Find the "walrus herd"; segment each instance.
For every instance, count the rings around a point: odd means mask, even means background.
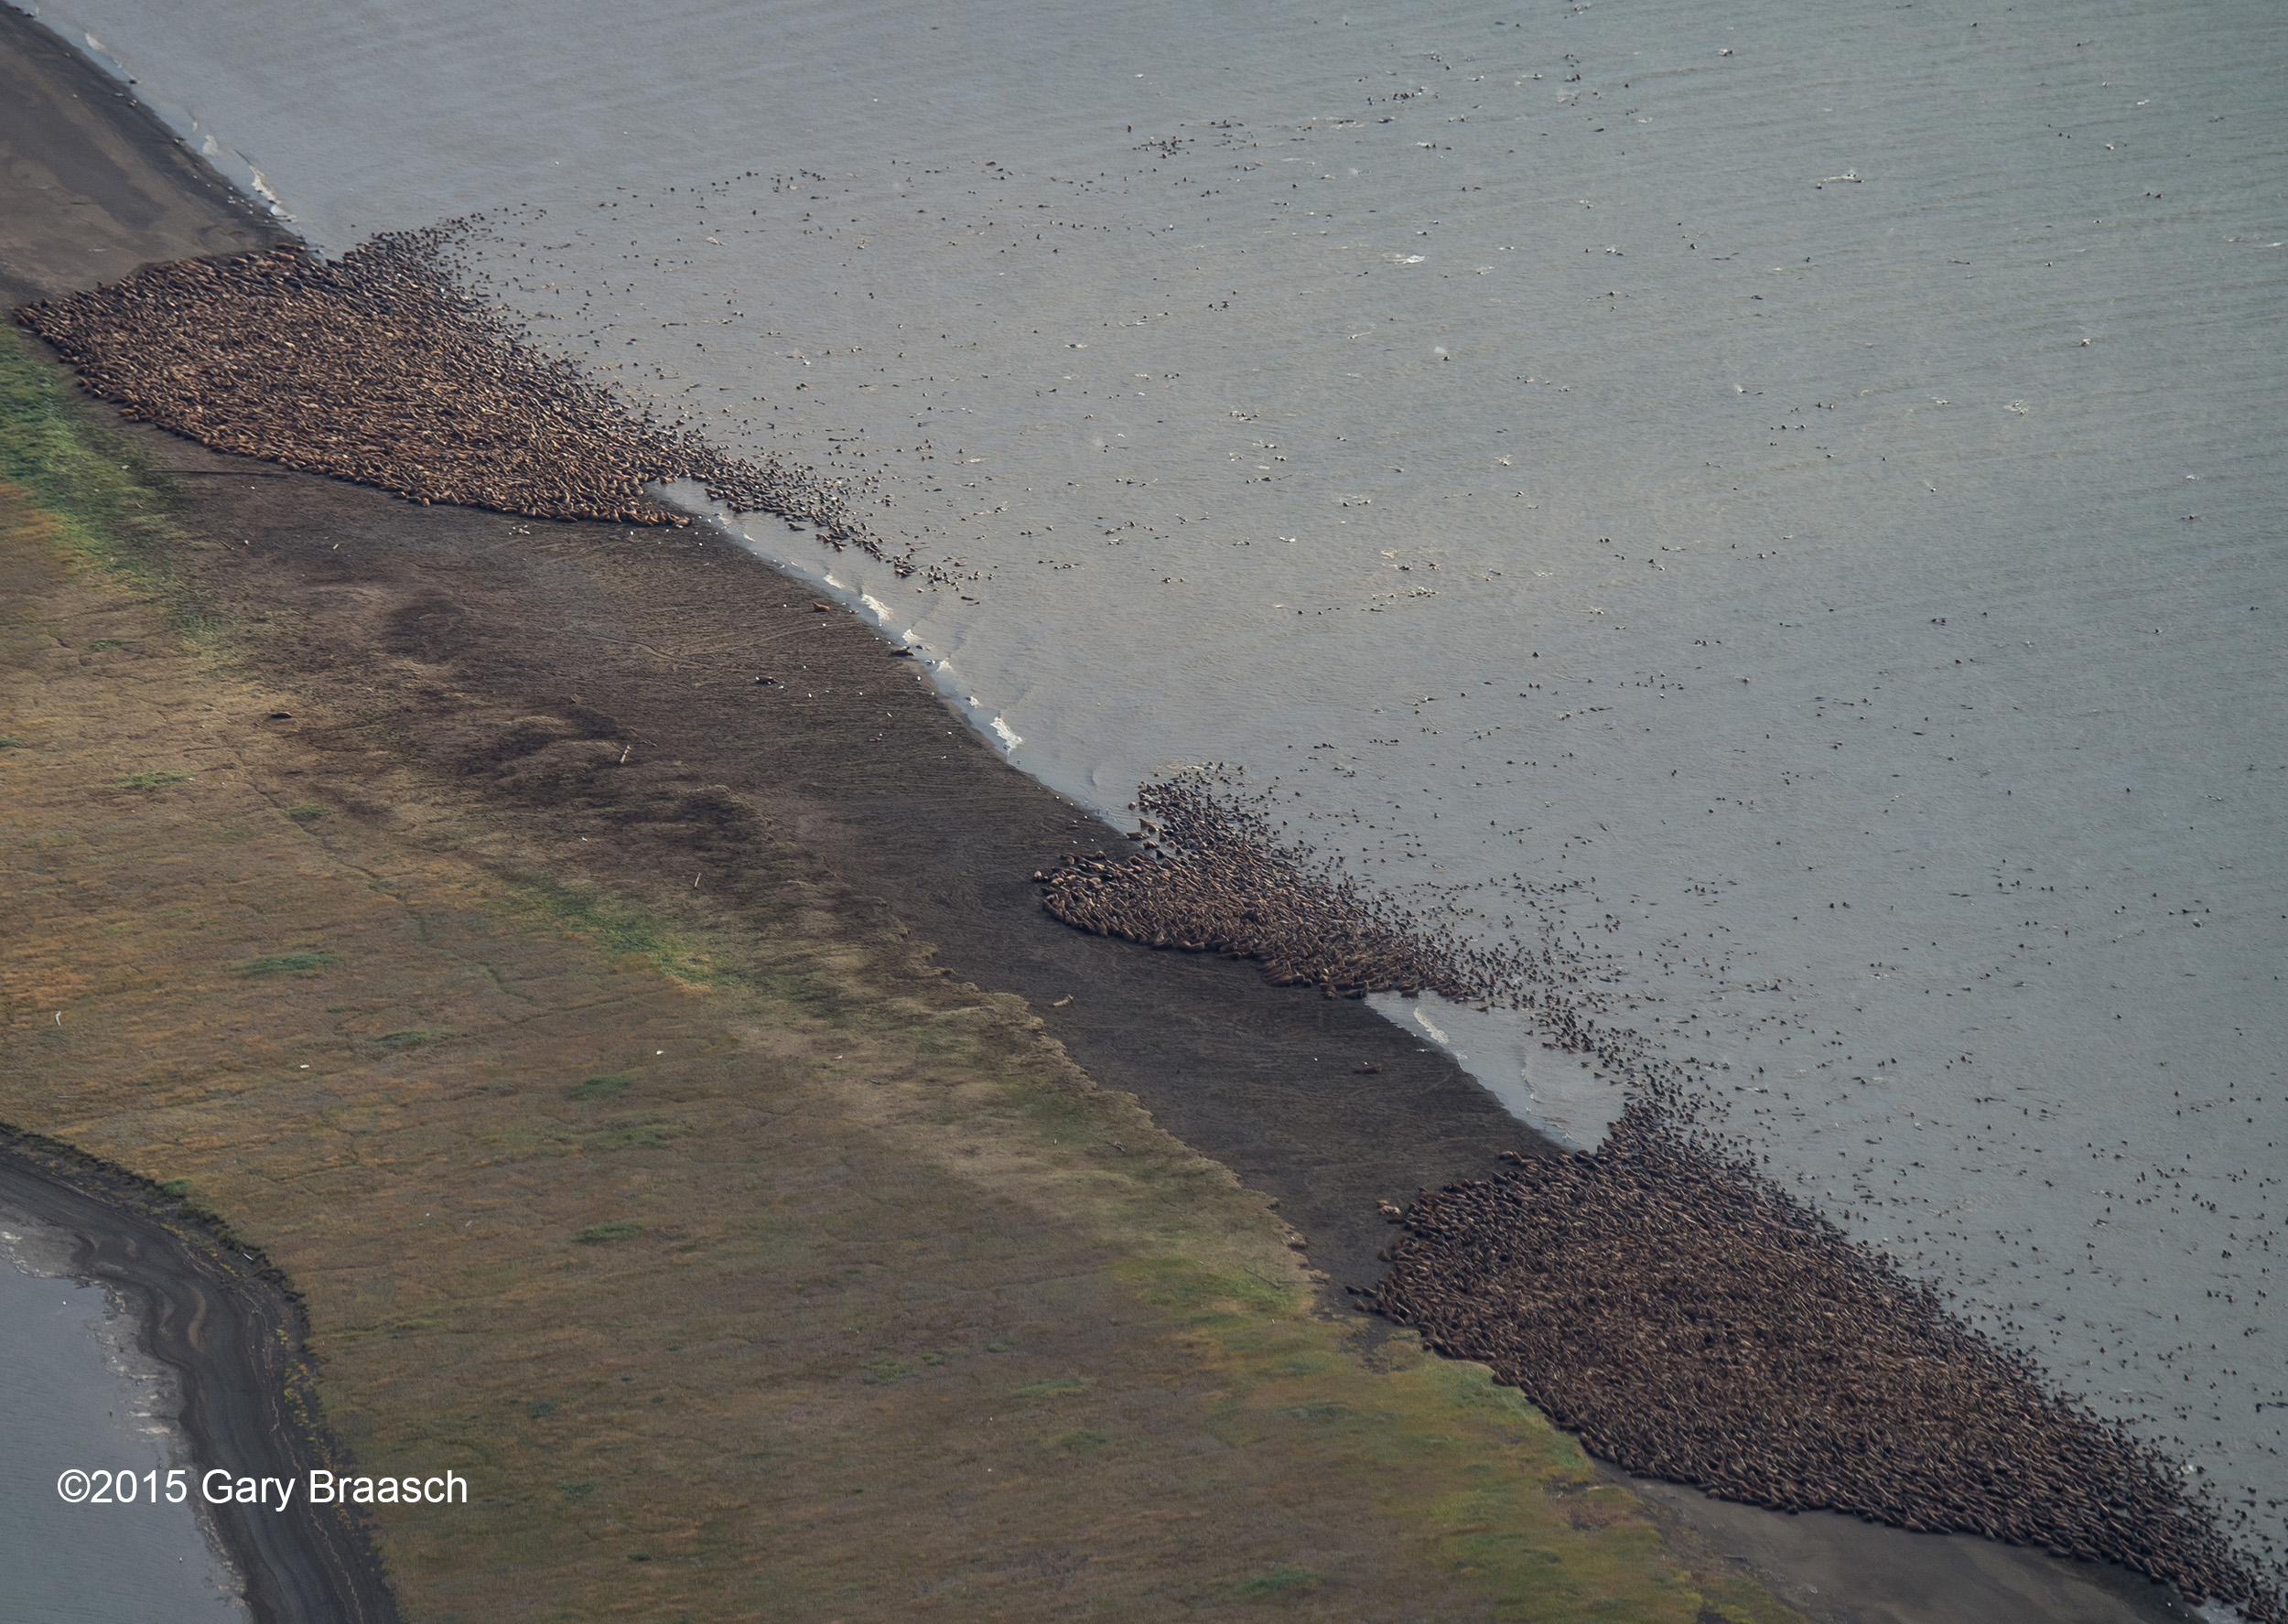
[[[1631,1102],[1603,1147],[1592,1155],[1523,1156],[1507,1174],[1422,1194],[1410,1209],[1382,1208],[1404,1226],[1387,1276],[1361,1305],[1419,1331],[1434,1350],[1486,1364],[1600,1457],[1635,1473],[1778,1511],[1833,1510],[1916,1531],[1968,1533],[2083,1559],[2111,1561],[2176,1586],[2190,1601],[2229,1601],[2261,1624],[2288,1624],[2279,1586],[2256,1576],[2165,1456],[2064,1401],[2031,1360],[2003,1349],[1949,1312],[1934,1292],[1784,1192],[1699,1121],[1692,1059],[1667,1060],[1641,1034],[1607,1024],[1596,965],[1550,939],[1538,953],[1475,949],[1368,894],[1306,846],[1280,842],[1264,806],[1196,769],[1139,790],[1139,855],[1073,855],[1041,881],[1043,908],[1068,925],[1157,947],[1260,960],[1269,979],[1348,997],[1387,989],[1531,1009],[1549,1049],[1590,1059],[1630,1082]]]
[[[1068,855],[1055,874],[1041,874],[1045,909],[1067,925],[1156,947],[1258,960],[1275,985],[1317,985],[1326,996],[1363,997],[1373,991],[1432,992],[1459,1002],[1507,1001],[1520,980],[1520,966],[1503,955],[1470,948],[1452,936],[1375,899],[1352,882],[1280,844],[1259,808],[1217,792],[1209,776],[1196,771],[1143,786],[1139,796],[1140,854],[1116,860],[1102,854]]]
[[[74,366],[86,387],[135,419],[149,421],[215,448],[383,489],[421,503],[454,503],[541,519],[590,519],[646,526],[686,522],[643,493],[647,483],[692,479],[735,511],[765,511],[811,525],[828,543],[883,553],[858,510],[858,486],[771,457],[753,462],[726,455],[692,432],[641,415],[568,361],[545,354],[469,287],[457,252],[469,226],[461,222],[374,238],[329,263],[293,244],[240,258],[190,260],[147,268],[119,283],[21,308],[16,317]]]
[[[1832,1509],[1911,1529],[1960,1531],[2129,1566],[2270,1624],[2288,1624],[2279,1586],[2254,1575],[2166,1457],[2058,1398],[2037,1368],[1965,1326],[1931,1292],[1784,1193],[1696,1125],[1691,1069],[1603,1020],[1603,975],[1581,952],[1485,947],[1373,895],[1304,847],[1282,843],[1263,808],[1189,772],[1139,790],[1136,854],[1073,855],[1041,881],[1043,908],[1071,926],[1160,948],[1257,959],[1271,980],[1354,999],[1384,990],[1531,1010],[1549,1048],[1593,1060],[1631,1082],[1633,1102],[1605,1146],[1592,1155],[1521,1157],[1512,1172],[1423,1195],[1404,1215],[1388,1276],[1364,1301],[1448,1355],[1484,1361],[1599,1456],[1629,1470],[1778,1510]],[[634,410],[567,361],[545,354],[469,287],[459,223],[376,239],[329,263],[298,249],[153,267],[115,285],[28,307],[17,316],[124,413],[228,451],[437,501],[542,518],[655,524],[683,522],[644,493],[651,482],[696,479],[717,502],[811,524],[829,543],[885,554],[857,510],[861,487],[771,458],[743,461]]]
[[[1601,984],[1616,977],[1595,965],[1577,936],[1567,945],[1552,931],[1538,951],[1471,945],[1449,928],[1376,896],[1305,843],[1281,840],[1260,797],[1248,796],[1236,778],[1217,768],[1193,768],[1139,788],[1139,853],[1117,857],[1102,851],[1066,854],[1054,872],[1036,871],[1044,909],[1072,927],[1163,949],[1256,960],[1274,985],[1315,985],[1328,997],[1361,998],[1375,992],[1431,993],[1458,1003],[1533,1011],[1548,1048],[1588,1059],[1659,1099],[1681,1118],[1690,1116],[1690,1056],[1680,1065],[1659,1053],[1641,1034],[1598,1019],[1609,1004]]]
[[[1424,1194],[1405,1214],[1389,1275],[1364,1300],[1446,1355],[1484,1362],[1598,1456],[1632,1472],[1779,1511],[1833,1510],[1916,1531],[1968,1533],[2083,1559],[2111,1561],[2175,1585],[2189,1601],[2225,1600],[2265,1624],[2287,1618],[2280,1593],[2253,1576],[2164,1456],[2054,1395],[2036,1367],[1962,1325],[1933,1294],[1765,1180],[1672,1131],[1655,1112],[1634,1107],[1596,1154],[1522,1157],[1508,1174]]]

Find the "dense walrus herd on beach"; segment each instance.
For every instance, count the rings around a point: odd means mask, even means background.
[[[855,508],[853,484],[768,457],[758,463],[728,456],[692,433],[640,415],[567,361],[545,355],[472,293],[454,255],[464,227],[456,224],[377,238],[329,263],[292,245],[234,259],[186,261],[146,269],[121,283],[23,308],[17,317],[63,355],[91,391],[145,419],[219,449],[382,488],[423,503],[447,502],[545,519],[596,519],[640,525],[684,522],[643,494],[649,482],[697,480],[718,503],[809,523],[830,543],[881,550]]]
[[[1122,859],[1073,854],[1055,874],[1042,874],[1044,908],[1068,925],[1153,946],[1258,960],[1275,985],[1318,985],[1327,996],[1362,997],[1370,992],[1430,990],[1458,1002],[1484,1002],[1516,983],[1516,965],[1504,956],[1476,950],[1368,897],[1354,882],[1313,867],[1278,843],[1261,812],[1245,802],[1214,794],[1208,778],[1194,772],[1142,787],[1139,801],[1144,852]]]
[[[1365,1300],[1444,1354],[1484,1362],[1600,1457],[1635,1473],[1779,1511],[1833,1510],[1921,1532],[1965,1532],[2085,1559],[2112,1561],[2176,1585],[2189,1599],[2222,1598],[2268,1624],[2284,1618],[2282,1597],[2255,1581],[2166,1457],[2053,1395],[2036,1369],[1960,1324],[1935,1296],[1767,1182],[1674,1133],[1652,1112],[1634,1108],[1595,1155],[1520,1157],[1514,1172],[1425,1194],[1406,1212],[1390,1274]]]
[[[1659,1057],[1641,1034],[1600,1023],[1599,975],[1552,936],[1538,951],[1470,945],[1447,928],[1378,898],[1305,844],[1281,842],[1260,801],[1249,799],[1221,769],[1201,768],[1139,787],[1137,855],[1068,854],[1055,872],[1036,872],[1045,910],[1074,928],[1160,948],[1258,961],[1273,984],[1318,986],[1324,995],[1358,998],[1376,992],[1433,993],[1455,1002],[1533,1011],[1549,1048],[1592,1059],[1684,1110],[1687,1070]]]
[[[2243,1562],[2165,1457],[2058,1399],[2037,1369],[1959,1322],[1933,1294],[1786,1195],[1698,1128],[1691,1069],[1603,1020],[1603,975],[1580,950],[1485,948],[1376,897],[1306,848],[1282,843],[1262,808],[1194,771],[1139,790],[1139,852],[1072,857],[1040,878],[1046,909],[1073,927],[1159,947],[1259,960],[1271,980],[1354,998],[1384,990],[1530,1010],[1548,1046],[1627,1079],[1633,1103],[1605,1148],[1593,1155],[1521,1158],[1514,1172],[1424,1195],[1407,1214],[1389,1276],[1365,1300],[1446,1354],[1484,1361],[1602,1457],[1633,1471],[1778,1510],[1834,1509],[1911,1529],[1962,1531],[2125,1565],[2237,1606],[2261,1624],[2288,1624],[2288,1605]],[[882,551],[852,504],[863,491],[805,468],[731,458],[685,428],[660,425],[531,342],[469,287],[458,225],[377,239],[329,263],[297,250],[150,268],[118,285],[29,307],[18,316],[123,410],[221,449],[383,488],[425,502],[453,502],[530,516],[653,524],[678,520],[643,493],[647,483],[694,479],[726,506],[810,522],[830,543]]]
[[[2261,1624],[2288,1624],[2282,1597],[2251,1573],[2164,1456],[2063,1402],[2031,1361],[2006,1351],[1948,1312],[1934,1294],[1786,1195],[1698,1127],[1689,1066],[1665,1061],[1640,1034],[1603,1022],[1594,968],[1551,940],[1538,953],[1473,949],[1374,898],[1307,848],[1280,843],[1264,808],[1199,769],[1139,790],[1139,855],[1073,857],[1041,880],[1043,907],[1069,925],[1158,947],[1259,960],[1275,983],[1318,985],[1329,996],[1391,990],[1530,1009],[1550,1049],[1591,1059],[1633,1085],[1633,1102],[1596,1155],[1520,1157],[1515,1172],[1423,1195],[1404,1217],[1388,1276],[1362,1300],[1445,1354],[1485,1362],[1601,1457],[1636,1473],[1777,1511],[1833,1510],[1916,1531],[1966,1533],[2129,1567],[2239,1607]]]

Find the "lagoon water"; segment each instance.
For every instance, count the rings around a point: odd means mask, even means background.
[[[124,1343],[129,1328],[100,1287],[43,1271],[59,1266],[63,1249],[50,1231],[0,1212],[0,1410],[6,1417],[0,1488],[0,1572],[6,1574],[4,1615],[14,1624],[120,1624],[157,1619],[242,1624],[247,1616],[233,1578],[213,1552],[188,1498],[182,1504],[151,1503],[139,1479],[134,1504],[68,1504],[58,1495],[57,1478],[66,1468],[156,1473],[162,1488],[168,1468],[194,1467],[181,1452],[168,1385]]]
[[[1483,928],[1603,957],[1613,1020],[1658,1036],[1781,1178],[2046,1361],[2063,1387],[2167,1444],[2275,1560],[2288,1491],[2288,1365],[2276,1252],[2288,1190],[2288,866],[2283,309],[2288,309],[2288,20],[2259,2],[1846,7],[1613,0],[1527,8],[1419,0],[1387,8],[843,4],[273,5],[73,0],[39,8],[322,248],[479,210],[478,264],[546,341],[724,442],[880,478],[875,527],[920,575],[750,517],[742,534],[917,646],[944,692],[1021,768],[1117,815],[1139,779],[1180,760],[1243,765],[1296,832],[1395,892],[1460,887]],[[1545,1049],[1513,1018],[1391,1006],[1452,1047],[1524,1117],[1593,1143],[1622,1086]]]

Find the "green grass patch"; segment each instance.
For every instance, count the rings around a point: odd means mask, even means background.
[[[601,1245],[634,1237],[642,1232],[643,1226],[639,1222],[631,1221],[612,1221],[578,1230],[573,1237],[576,1242],[589,1245]]]
[[[1084,1392],[1093,1384],[1088,1380],[1077,1377],[1060,1377],[1041,1380],[1021,1385],[1012,1390],[1011,1397],[1018,1399],[1032,1399]]]
[[[882,1358],[871,1361],[863,1368],[862,1380],[869,1384],[889,1384],[903,1379],[912,1373],[912,1368],[907,1364],[895,1359]]]
[[[1106,1447],[1110,1441],[1106,1436],[1092,1429],[1081,1428],[1064,1432],[1049,1440],[1049,1447],[1077,1454],[1088,1454]]]
[[[527,881],[521,888],[553,921],[588,936],[609,952],[639,958],[673,979],[690,984],[712,987],[729,986],[740,979],[722,963],[722,953],[696,933],[676,928],[643,910],[596,891],[567,887],[544,878]]]
[[[113,782],[122,787],[143,790],[154,789],[188,781],[194,775],[167,770],[155,770],[116,779]]]
[[[323,806],[307,804],[286,809],[284,815],[298,824],[307,825],[329,815],[330,810]]]
[[[537,1419],[544,1418],[555,1413],[559,1406],[559,1400],[535,1400],[528,1402],[526,1408],[527,1418]]]
[[[1326,1576],[1315,1570],[1289,1566],[1280,1566],[1245,1580],[1235,1586],[1235,1594],[1243,1599],[1259,1599],[1316,1590],[1324,1583]]]
[[[571,1099],[582,1101],[608,1098],[623,1093],[635,1080],[632,1071],[592,1076],[573,1087],[568,1092]]]
[[[662,1148],[692,1131],[688,1124],[660,1118],[645,1118],[618,1123],[591,1136],[588,1142],[592,1148],[607,1152],[633,1148]]]
[[[405,1049],[417,1047],[437,1040],[446,1036],[443,1032],[425,1029],[405,1029],[382,1035],[373,1040],[381,1046],[392,1049]]]
[[[0,749],[27,747],[27,741],[20,737],[12,735],[0,735]]]
[[[161,1183],[158,1188],[162,1193],[182,1202],[186,1211],[210,1222],[220,1221],[205,1194],[192,1178],[181,1178]],[[221,1224],[222,1229],[228,1230],[228,1224]]]
[[[232,966],[240,975],[254,976],[318,972],[339,963],[339,955],[325,950],[308,950],[281,954],[262,956]]]
[[[11,326],[0,327],[0,477],[30,492],[37,504],[55,517],[65,549],[92,564],[129,576],[158,600],[172,630],[193,643],[210,640],[222,627],[200,612],[178,577],[171,554],[187,542],[172,482],[124,441],[106,410],[77,394],[69,371],[49,360],[33,339]]]

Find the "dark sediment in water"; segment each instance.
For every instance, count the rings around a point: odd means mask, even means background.
[[[656,524],[684,522],[643,493],[649,483],[692,479],[736,511],[766,511],[813,525],[829,543],[885,554],[857,509],[869,497],[861,484],[771,458],[734,458],[689,431],[641,415],[566,360],[545,355],[469,287],[456,252],[464,228],[457,224],[377,238],[329,263],[292,245],[237,259],[191,260],[148,268],[119,283],[25,307],[17,317],[75,366],[88,389],[141,418],[221,450],[374,486],[425,503],[454,503],[534,517]]]

